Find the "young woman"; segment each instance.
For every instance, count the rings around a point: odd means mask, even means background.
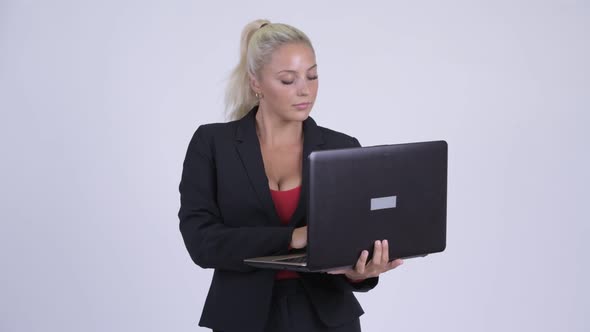
[[[304,162],[311,151],[318,150],[361,146],[356,138],[317,125],[309,115],[316,99],[318,88],[318,70],[311,42],[303,32],[289,25],[258,20],[247,24],[242,33],[240,62],[232,74],[227,92],[227,104],[232,116],[232,122],[200,125],[190,141],[184,162],[180,185],[181,203],[179,214],[181,232],[187,249],[194,262],[202,268],[214,268],[214,274],[199,324],[223,332],[248,331],[360,331],[359,316],[364,313],[352,291],[368,291],[377,285],[379,275],[400,265],[402,260],[389,261],[387,240],[375,241],[373,258],[368,261],[368,251],[362,251],[354,269],[336,271],[330,274],[318,273],[301,273],[253,268],[244,264],[242,259],[261,256],[286,254],[290,248],[303,248],[307,245],[305,211],[305,181]]]

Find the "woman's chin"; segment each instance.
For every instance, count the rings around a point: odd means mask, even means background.
[[[292,117],[293,120],[302,121],[306,120],[311,112],[311,108],[309,108],[305,110],[295,110],[295,111],[291,113]]]

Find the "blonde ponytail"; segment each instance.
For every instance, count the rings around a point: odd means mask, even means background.
[[[290,43],[303,43],[309,46],[313,52],[313,47],[308,37],[301,31],[296,28],[286,24],[274,23],[264,19],[259,19],[247,24],[242,31],[240,43],[240,59],[238,64],[232,72],[229,78],[225,96],[225,111],[229,116],[230,120],[236,120],[241,118],[249,112],[254,106],[258,104],[258,100],[251,89],[250,84],[249,73],[258,77],[261,69],[265,64],[269,62],[272,54],[275,50],[284,45]]]

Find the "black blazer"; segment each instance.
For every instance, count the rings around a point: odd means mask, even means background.
[[[282,225],[274,206],[270,192],[255,127],[255,116],[259,107],[255,107],[242,119],[226,123],[213,123],[199,126],[190,141],[184,162],[181,181],[179,186],[181,206],[179,212],[180,230],[191,259],[201,268],[215,268],[214,273],[199,325],[221,330],[262,331],[265,325],[270,306],[275,271],[255,268],[244,264],[242,259],[260,256],[285,254],[288,250],[294,228],[305,226],[307,166],[303,165],[301,197],[297,208],[287,226]],[[337,326],[360,316],[364,312],[352,292],[357,291],[368,291],[378,284],[378,276],[352,285],[345,276],[319,273],[301,273],[304,286],[316,311],[323,322],[329,326]],[[303,123],[304,145],[303,156],[305,163],[311,151],[326,149],[361,146],[356,138],[317,125],[309,116]]]

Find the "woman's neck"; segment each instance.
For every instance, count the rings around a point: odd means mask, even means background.
[[[261,144],[271,147],[288,146],[299,144],[301,144],[303,137],[303,125],[301,121],[287,121],[279,117],[274,113],[266,110],[259,107],[256,116],[256,130]]]

